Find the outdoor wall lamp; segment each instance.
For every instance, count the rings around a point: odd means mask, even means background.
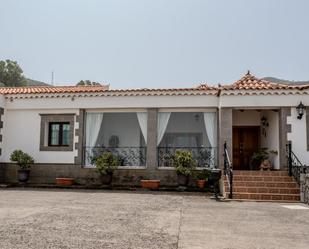
[[[300,103],[296,108],[297,114],[298,114],[297,118],[301,120],[304,114],[304,112],[306,109],[306,108],[302,103],[301,101]]]
[[[262,134],[265,136],[263,137],[267,137],[267,132],[266,128],[269,127],[269,123],[266,117],[264,116],[262,116],[261,121],[262,130]]]
[[[261,121],[262,126],[266,128],[267,126],[268,128],[269,124],[267,118],[264,116],[262,116]]]

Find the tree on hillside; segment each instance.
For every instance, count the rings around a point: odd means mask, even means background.
[[[5,86],[9,87],[20,86],[24,86],[26,85],[26,81],[24,76],[23,75],[23,71],[16,61],[6,60],[1,60],[0,63],[0,82],[4,84]]]
[[[82,80],[80,81],[75,85],[80,86],[101,86],[101,84],[96,82],[93,82],[89,80]]]

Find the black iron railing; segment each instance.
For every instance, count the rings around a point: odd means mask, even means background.
[[[197,167],[210,167],[212,168],[217,166],[217,148],[213,147],[158,147],[158,166],[161,167],[172,167],[172,158],[176,151],[178,150],[182,150],[191,152],[193,157],[197,162]]]
[[[303,165],[296,155],[294,153],[292,150],[292,146],[290,143],[286,145],[287,153],[288,167],[289,175],[294,177],[296,181],[300,184],[300,175],[303,174],[309,173],[309,166]]]
[[[93,158],[97,157],[103,153],[106,152],[110,152],[114,155],[117,156],[120,164],[120,166],[146,166],[146,147],[84,147],[85,157],[85,164],[91,165],[92,163]]]
[[[226,176],[228,184],[229,192],[228,190],[229,194],[228,196],[231,200],[233,197],[233,169],[232,164],[230,160],[228,151],[226,141],[224,144],[224,175]]]

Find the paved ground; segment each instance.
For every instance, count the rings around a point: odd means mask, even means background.
[[[206,248],[245,249],[254,248],[285,248],[294,249],[309,248],[309,209],[301,210],[288,209],[282,206],[287,204],[271,203],[239,202],[216,202],[202,195],[177,194],[177,193],[85,191],[53,190],[18,190],[7,189],[0,191],[0,249],[24,249],[33,248],[37,249],[52,248],[80,248],[84,249],[95,248],[115,248],[119,249],[136,248],[146,249],[159,248],[177,248],[185,249]]]

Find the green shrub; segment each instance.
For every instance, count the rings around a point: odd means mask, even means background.
[[[210,177],[211,173],[212,172],[208,169],[204,169],[202,170],[197,172],[196,174],[196,178],[199,180],[206,180]]]
[[[182,174],[187,176],[192,175],[197,163],[195,159],[193,157],[191,152],[187,151],[177,150],[173,156],[172,157],[172,164],[175,169],[177,174]]]
[[[108,174],[112,174],[119,164],[119,161],[117,157],[115,156],[110,152],[104,152],[99,156],[93,159],[93,162],[96,167],[97,171],[101,174],[104,175]]]
[[[10,160],[17,163],[21,169],[29,169],[34,162],[33,156],[32,158],[29,154],[28,154],[20,150],[16,150],[12,152],[10,156]]]
[[[269,158],[269,151],[268,153],[267,148],[262,148],[257,152],[253,153],[252,157],[251,158],[250,163],[253,168],[254,169],[258,169],[261,163],[265,160]]]

